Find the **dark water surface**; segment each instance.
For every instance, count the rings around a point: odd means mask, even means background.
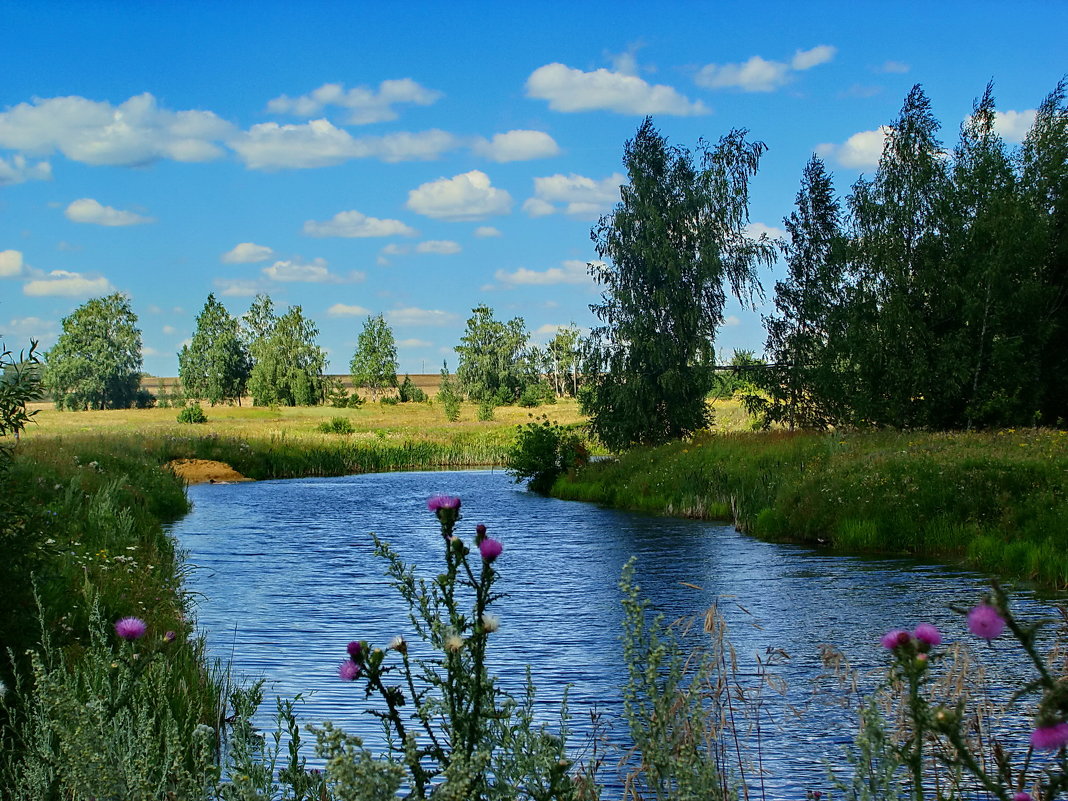
[[[841,764],[841,747],[853,737],[855,715],[813,698],[814,683],[824,671],[819,654],[820,643],[834,643],[872,683],[888,657],[877,641],[886,630],[927,621],[937,625],[948,640],[968,637],[961,618],[948,604],[973,604],[986,585],[982,576],[939,565],[827,555],[803,547],[763,543],[721,524],[638,515],[532,495],[498,471],[393,473],[189,487],[195,510],[171,529],[194,567],[187,586],[201,596],[195,613],[213,655],[232,660],[238,676],[268,679],[268,697],[313,692],[301,715],[307,723],[329,719],[375,746],[382,743],[378,721],[366,714],[363,693],[337,679],[336,670],[350,639],[365,639],[384,647],[396,633],[412,638],[406,608],[384,578],[383,563],[374,557],[368,532],[375,531],[428,578],[440,571],[442,543],[437,522],[424,505],[437,492],[462,496],[464,518],[456,531],[469,541],[478,522],[504,543],[498,587],[510,595],[494,606],[503,623],[492,641],[490,668],[513,693],[521,689],[528,664],[548,720],[568,684],[576,729],[594,706],[612,717],[619,714],[624,673],[620,645],[620,571],[630,555],[638,556],[637,576],[644,594],[670,618],[700,614],[718,598],[742,672],[751,672],[766,648],[783,649],[791,658],[774,668],[788,686],[786,700],[771,697],[760,727],[767,798],[804,798],[806,789],[827,789],[825,761]],[[1021,614],[1037,608],[1030,594],[1016,595]],[[800,720],[785,711],[784,702],[805,710]]]

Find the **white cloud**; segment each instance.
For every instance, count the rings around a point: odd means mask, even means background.
[[[358,305],[350,305],[339,303],[335,303],[327,309],[327,315],[333,317],[356,317],[365,316],[370,314],[370,310]]]
[[[508,214],[513,200],[507,191],[492,187],[489,176],[478,169],[449,178],[441,178],[435,181],[426,183],[409,192],[407,207],[414,212],[437,219],[453,221],[473,221],[492,215]]]
[[[890,130],[889,126],[880,126],[878,129],[858,132],[849,137],[843,144],[825,143],[818,145],[816,149],[817,154],[824,157],[834,157],[840,165],[858,169],[877,166],[882,153],[885,141]]]
[[[395,236],[418,236],[418,231],[396,219],[381,219],[367,216],[356,210],[341,211],[328,221],[318,222],[310,219],[304,223],[303,232],[307,236],[326,237],[368,238]]]
[[[888,60],[878,67],[876,71],[884,73],[899,74],[907,73],[910,69],[910,65],[900,61]]]
[[[173,326],[169,325],[164,325],[161,330],[166,335],[173,335],[177,333],[177,329]]]
[[[762,234],[773,239],[784,239],[788,237],[788,232],[783,229],[767,225],[761,222],[750,222],[747,227],[747,235],[753,238],[759,238]]]
[[[82,198],[71,202],[65,211],[65,216],[73,222],[93,224],[112,227],[126,226],[150,223],[156,221],[152,218],[143,216],[133,212],[116,209],[112,207],[103,205],[93,198]]]
[[[92,165],[137,166],[164,159],[186,162],[203,162],[220,158],[226,153],[218,144],[233,135],[234,127],[211,112],[190,110],[177,112],[159,108],[153,95],[145,93],[133,97],[117,106],[76,96],[36,99],[29,103],[21,103],[0,113],[0,146],[33,155],[46,155],[58,151],[72,160]]]
[[[270,101],[267,108],[270,112],[306,116],[317,114],[329,105],[349,110],[345,120],[348,124],[359,125],[394,120],[399,116],[393,106],[401,104],[429,106],[442,97],[442,93],[423,87],[414,80],[406,78],[381,81],[377,90],[365,85],[346,90],[342,84],[327,83],[307,94],[294,98],[283,95]]]
[[[216,279],[213,284],[219,288],[221,296],[234,297],[252,297],[262,292],[267,288],[264,282],[254,280],[242,279]]]
[[[741,324],[741,319],[735,315],[729,315],[724,318],[723,325],[725,327],[732,327],[737,326]]]
[[[357,158],[377,158],[389,162],[428,160],[436,159],[443,153],[462,145],[458,138],[444,131],[433,129],[417,133],[398,132],[379,137],[356,138],[323,118],[302,124],[282,125],[272,122],[258,124],[232,138],[229,143],[249,169],[272,170],[289,168],[302,169],[332,166]]]
[[[10,249],[8,250],[0,251],[0,277],[15,277],[21,275],[23,270],[23,254],[19,251]]]
[[[17,184],[30,180],[50,180],[52,176],[51,165],[46,161],[41,161],[31,165],[24,156],[17,154],[9,161],[0,156],[0,186]]]
[[[510,286],[544,286],[564,284],[575,285],[590,284],[592,280],[588,272],[587,263],[580,260],[567,260],[562,262],[562,267],[549,268],[543,271],[537,271],[521,268],[513,272],[498,269],[495,273],[496,280]]]
[[[449,240],[430,240],[419,243],[416,247],[415,252],[423,254],[432,254],[449,255],[461,252],[462,248],[457,242]]]
[[[290,260],[280,260],[262,270],[263,275],[271,280],[281,282],[324,283],[337,283],[362,281],[366,276],[356,271],[351,272],[347,278],[343,278],[329,271],[327,261],[321,258],[317,258],[310,262],[303,262],[298,259]]]
[[[535,159],[556,156],[561,152],[559,146],[549,134],[533,130],[513,130],[506,133],[500,133],[493,136],[492,141],[481,138],[476,140],[472,148],[476,154],[500,163]]]
[[[456,314],[438,310],[426,310],[413,307],[408,307],[385,312],[392,324],[404,326],[439,326],[451,324],[459,318]]]
[[[233,249],[222,255],[221,262],[234,264],[241,263],[254,263],[268,260],[274,256],[274,252],[272,248],[249,242],[244,242],[236,245]]]
[[[807,51],[800,50],[796,51],[791,61],[791,69],[798,71],[803,71],[828,62],[832,60],[837,52],[837,48],[827,45],[819,45]]]
[[[486,238],[501,237],[502,233],[500,230],[492,226],[478,226],[474,232],[474,236],[478,238]]]
[[[1008,110],[995,112],[994,131],[1007,142],[1018,143],[1022,142],[1033,125],[1037,114],[1036,109],[1021,111]]]
[[[411,348],[423,348],[430,347],[434,344],[429,341],[416,338],[401,339],[397,343],[398,347]]]
[[[836,48],[826,45],[820,45],[806,51],[797,50],[790,63],[768,60],[756,54],[743,63],[709,64],[700,69],[694,79],[697,85],[710,89],[736,88],[746,92],[771,92],[789,83],[793,78],[792,72],[802,71],[830,61],[836,53]]]
[[[619,188],[627,179],[622,173],[614,173],[600,181],[572,173],[567,175],[559,174],[534,179],[535,195],[524,203],[523,209],[529,216],[538,217],[560,212],[579,219],[595,219],[620,199]]]
[[[54,270],[40,278],[27,282],[23,287],[24,294],[31,296],[58,296],[75,297],[107,294],[115,289],[108,280],[102,276],[94,278],[87,277],[79,273],[62,270]]]
[[[33,339],[40,342],[54,339],[58,333],[58,326],[56,322],[31,316],[29,317],[11,319],[0,331],[0,337],[9,336],[17,337],[21,339]],[[10,348],[12,343],[8,342]]]
[[[529,77],[526,83],[527,97],[547,100],[552,111],[573,112],[596,110],[606,110],[618,113],[643,115],[660,114],[687,116],[709,114],[710,110],[702,101],[691,101],[671,87],[664,85],[651,85],[637,76],[600,68],[590,73],[571,68],[561,63],[551,63],[538,68]]]

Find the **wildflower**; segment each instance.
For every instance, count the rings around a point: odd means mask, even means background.
[[[125,617],[116,622],[114,627],[117,635],[124,640],[131,641],[139,639],[145,635],[147,628],[147,624],[142,619],[135,617]]]
[[[1068,744],[1068,722],[1062,722],[1054,725],[1037,727],[1031,734],[1031,745],[1038,750],[1055,750]]]
[[[483,630],[487,633],[496,632],[500,626],[500,618],[490,613],[483,613],[481,619]]]
[[[1029,793],[1020,791],[1014,794],[1013,797],[1013,801],[1033,801],[1032,797]]]
[[[354,681],[360,674],[360,667],[352,659],[341,662],[338,668],[338,676],[344,681]]]
[[[362,645],[360,641],[351,641],[347,647],[347,651],[353,661],[358,663],[361,659]]]
[[[446,638],[445,645],[446,650],[454,653],[459,651],[463,647],[464,641],[459,635],[453,633]]]
[[[437,495],[428,499],[427,504],[428,510],[436,513],[441,509],[456,510],[460,508],[461,504],[460,498],[452,496],[441,495]]]
[[[977,606],[968,613],[968,627],[973,634],[984,639],[991,640],[999,636],[1004,631],[1005,621],[994,607],[984,603]]]
[[[163,637],[163,641],[166,643],[170,643],[174,641],[177,637],[176,632],[172,630],[168,630]]]
[[[399,635],[393,637],[389,644],[388,649],[394,650],[402,654],[407,654],[407,643],[403,636]]]
[[[476,527],[476,535],[475,542],[477,546],[486,538],[487,532],[487,527],[483,524],[478,524]]]
[[[479,548],[482,559],[488,563],[492,563],[503,551],[503,545],[497,540],[488,537],[479,542]]]
[[[908,643],[911,639],[911,635],[906,631],[897,629],[888,632],[882,637],[881,642],[883,646],[888,649],[893,650]]]
[[[927,623],[922,623],[917,625],[913,635],[917,640],[930,646],[936,646],[941,644],[942,640],[940,632],[934,625]]]

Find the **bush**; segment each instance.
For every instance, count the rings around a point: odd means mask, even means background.
[[[399,398],[395,396],[383,396],[380,401],[381,404],[389,406],[393,406],[397,405],[401,402]]]
[[[318,432],[346,435],[354,433],[355,430],[350,420],[344,417],[333,417],[328,421],[324,421],[317,426]]]
[[[495,405],[491,399],[484,399],[479,404],[478,408],[477,419],[484,422],[494,420],[494,411]]]
[[[588,458],[588,451],[578,434],[570,427],[566,427],[550,421],[546,415],[518,427],[515,443],[509,452],[506,469],[517,483],[526,480],[530,489],[545,495],[559,476],[574,467],[584,464]]]
[[[180,411],[177,417],[177,422],[182,423],[207,423],[208,419],[205,413],[198,403],[194,402]]]
[[[406,374],[399,388],[399,399],[401,403],[412,402],[426,402],[429,395],[420,388],[414,385],[410,378],[410,376]]]

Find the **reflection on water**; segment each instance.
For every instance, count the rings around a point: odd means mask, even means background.
[[[442,546],[438,525],[424,504],[436,492],[462,496],[464,517],[456,531],[468,539],[480,522],[506,547],[497,564],[507,596],[495,606],[503,625],[494,637],[489,668],[508,691],[520,692],[528,664],[548,718],[568,685],[571,710],[579,722],[595,707],[612,717],[621,711],[620,688],[625,679],[620,648],[620,570],[631,555],[638,556],[636,576],[643,592],[669,619],[701,613],[718,598],[743,673],[754,671],[757,655],[779,648],[791,657],[776,668],[789,687],[786,699],[769,698],[768,717],[761,719],[761,749],[768,797],[804,797],[804,789],[826,788],[826,761],[837,761],[854,728],[852,714],[812,700],[813,684],[822,673],[819,644],[832,643],[847,653],[853,665],[872,677],[887,662],[878,640],[886,630],[928,620],[951,640],[965,635],[961,619],[947,605],[973,602],[985,586],[981,576],[942,566],[898,560],[868,560],[817,553],[802,547],[759,542],[720,524],[639,515],[534,496],[497,471],[395,473],[190,487],[195,510],[171,529],[196,568],[187,587],[202,596],[196,617],[214,655],[232,660],[237,675],[268,679],[268,692],[285,696],[313,692],[301,716],[309,723],[329,719],[374,745],[381,742],[380,725],[365,710],[362,693],[336,679],[336,668],[352,638],[383,645],[397,633],[411,637],[406,608],[385,581],[382,562],[374,557],[368,532],[375,531],[427,577],[437,574]],[[806,711],[800,721],[787,711],[786,704]],[[1030,596],[1018,598],[1025,614]]]

